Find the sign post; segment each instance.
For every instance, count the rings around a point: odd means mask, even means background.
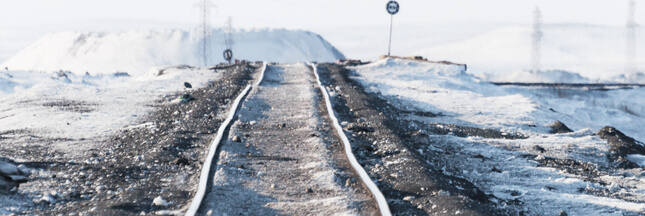
[[[224,59],[228,61],[229,64],[231,64],[231,61],[233,57],[233,53],[231,49],[226,49],[223,54],[224,55]]]
[[[393,16],[399,12],[400,7],[397,1],[392,0],[387,3],[386,8],[387,12],[391,15],[390,32],[388,50],[388,57],[390,56],[391,50],[392,31],[393,21]]]

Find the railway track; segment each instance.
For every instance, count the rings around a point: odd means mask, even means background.
[[[274,215],[278,214],[297,215],[328,215],[332,214],[391,215],[388,205],[383,195],[357,161],[351,150],[351,146],[333,111],[327,90],[321,84],[316,65],[301,64],[270,66],[265,63],[255,84],[247,86],[236,99],[225,121],[219,129],[203,167],[198,191],[185,215],[216,215],[227,214]]]

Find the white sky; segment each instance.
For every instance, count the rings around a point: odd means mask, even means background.
[[[197,0],[0,0],[0,61],[7,57],[7,53],[15,52],[47,33],[61,31],[113,31],[196,27],[198,20]],[[616,26],[624,26],[626,22],[628,0],[452,0],[448,1],[412,0],[399,0],[401,11],[394,18],[396,27],[409,38],[426,32],[433,28],[444,28],[469,29],[478,24],[502,24],[527,25],[532,22],[532,12],[538,4],[541,8],[545,23],[581,23]],[[385,4],[388,0],[234,0],[225,1],[211,0],[218,7],[213,10],[212,21],[213,26],[218,27],[223,25],[227,17],[232,16],[234,28],[280,28],[309,30],[321,34],[346,54],[363,56],[360,50],[343,40],[342,34],[352,34],[355,39],[359,35],[367,40],[370,36],[381,41],[384,36],[365,32],[360,32],[356,29],[376,28],[387,36],[389,24],[389,16],[385,11]],[[645,23],[645,2],[638,4],[637,19]],[[444,41],[435,39],[436,44]],[[490,30],[485,28],[475,32]]]

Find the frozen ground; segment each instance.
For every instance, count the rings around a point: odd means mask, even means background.
[[[124,188],[134,188],[138,183],[116,186],[120,175],[134,175],[131,169],[114,168],[121,165],[133,166],[134,163],[121,164],[125,161],[135,160],[121,155],[135,153],[131,150],[119,151],[120,145],[112,140],[124,131],[154,131],[155,125],[141,122],[144,117],[148,117],[157,107],[172,104],[170,95],[185,91],[183,82],[190,82],[194,88],[202,88],[221,78],[221,74],[205,69],[167,67],[163,74],[151,73],[133,77],[122,74],[92,76],[88,75],[82,76],[66,73],[46,73],[19,71],[6,71],[1,73],[1,81],[9,84],[0,89],[0,159],[13,161],[25,165],[33,170],[28,183],[22,184],[18,193],[0,196],[0,214],[9,214],[13,212],[27,212],[36,213],[51,204],[49,211],[72,213],[73,209],[84,211],[74,203],[92,200],[92,205],[97,205],[97,198],[109,199],[118,192],[120,197],[127,200],[130,192],[123,193]],[[158,172],[162,177],[183,179],[187,177],[185,172],[173,177],[162,176],[169,173],[167,170]],[[140,156],[138,162],[143,163],[162,159],[150,157]],[[116,172],[100,173],[108,166],[120,171]],[[157,151],[149,147],[142,155],[150,154]],[[145,186],[154,186],[154,184],[141,184]],[[145,143],[136,144],[142,147]]]
[[[442,65],[413,61],[386,59],[367,65],[352,67],[357,73],[354,78],[362,83],[369,92],[379,94],[392,104],[405,110],[414,110],[439,114],[435,117],[426,117],[410,114],[402,120],[410,123],[410,127],[428,131],[430,142],[417,148],[421,155],[439,155],[443,160],[428,158],[443,167],[444,173],[468,179],[486,192],[506,201],[505,205],[520,205],[527,213],[553,215],[563,210],[573,215],[632,215],[645,213],[645,198],[641,181],[641,169],[619,169],[607,160],[608,144],[593,133],[607,125],[613,126],[638,140],[645,139],[642,133],[644,104],[633,98],[641,98],[645,92],[643,88],[602,91],[591,91],[567,89],[500,87],[481,81],[458,66]],[[520,140],[486,138],[471,136],[460,138],[456,136],[432,135],[431,131],[446,128],[452,130],[453,125],[498,130],[505,134],[528,137]],[[566,170],[565,166],[546,167],[547,161],[554,158],[565,161],[569,160],[589,165],[595,174],[583,174]],[[551,134],[548,125],[558,120],[563,122],[576,132],[562,134]],[[631,160],[638,161],[638,157],[632,156]]]
[[[74,140],[79,140],[96,138],[101,139],[111,135],[110,132],[115,131],[135,122],[138,117],[148,114],[152,109],[151,104],[167,95],[185,89],[183,82],[189,82],[196,88],[203,87],[215,76],[211,70],[202,69],[177,70],[172,68],[165,71],[164,76],[157,76],[152,73],[134,77],[123,74],[93,76],[89,75],[81,76],[68,73],[46,73],[19,71],[1,72],[4,77],[0,79],[11,84],[2,88],[0,92],[0,120],[2,120],[0,131],[10,131],[29,130],[43,138],[64,138]],[[76,154],[82,152],[80,148],[92,148],[92,146],[83,145],[73,142],[57,142],[54,149],[71,154]]]

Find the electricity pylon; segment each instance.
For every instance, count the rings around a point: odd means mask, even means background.
[[[542,17],[540,9],[537,6],[534,12],[534,16],[533,31],[532,37],[533,41],[532,45],[533,47],[532,54],[531,59],[532,57],[531,72],[535,73],[539,72],[541,65],[541,43],[543,35],[541,28],[542,22]]]
[[[198,52],[199,60],[202,66],[209,66],[211,63],[211,37],[212,29],[210,23],[210,8],[215,7],[209,0],[202,0],[196,5],[199,9],[200,13],[200,25],[198,28],[199,39],[198,48]]]

